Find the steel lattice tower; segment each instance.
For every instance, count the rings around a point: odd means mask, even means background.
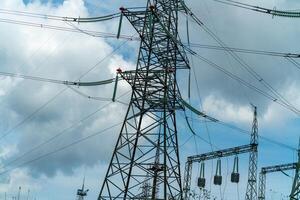
[[[298,161],[297,163],[295,175],[293,183],[292,190],[290,196],[290,200],[296,200],[300,199],[300,140],[299,138],[298,153]]]
[[[257,150],[258,142],[258,128],[257,113],[257,109],[254,105],[254,115],[252,129],[251,135],[251,139],[250,144],[257,147],[251,152],[250,153],[249,161],[248,180],[246,192],[246,200],[257,200],[257,166],[258,154]]]
[[[121,72],[120,70],[118,74],[132,86],[132,95],[126,116],[111,159],[109,167],[99,194],[98,200],[109,199],[182,199],[182,189],[176,121],[176,111],[184,109],[180,102],[180,94],[176,79],[176,75],[179,69],[189,69],[189,63],[182,44],[178,35],[178,13],[182,8],[182,0],[148,0],[146,8],[142,10],[121,8],[122,16],[127,18],[139,35],[141,40],[139,53],[136,70]],[[150,183],[149,192],[143,192],[143,187],[146,183]],[[150,195],[145,198],[145,194]]]
[[[84,200],[85,196],[86,197],[89,190],[86,190],[85,187],[85,177],[83,180],[82,188],[77,190],[77,196],[76,200]]]

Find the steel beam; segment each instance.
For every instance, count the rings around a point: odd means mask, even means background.
[[[259,184],[258,199],[261,200],[265,200],[266,196],[266,175],[270,173],[280,172],[289,171],[287,170],[292,170],[296,169],[297,165],[297,163],[291,163],[287,164],[277,165],[265,167],[261,168],[261,171],[259,175]]]

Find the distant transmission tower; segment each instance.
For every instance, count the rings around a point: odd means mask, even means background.
[[[141,190],[142,188],[142,192],[140,196],[141,198],[142,199],[150,199],[151,197],[151,191],[152,191],[150,182],[148,180],[144,180],[146,181],[143,183]]]
[[[189,69],[189,63],[183,47],[178,36],[178,11],[183,10],[182,0],[148,0],[146,8],[140,10],[137,8],[131,9],[121,8],[122,16],[126,17],[140,36],[141,41],[136,70],[121,72],[119,69],[119,75],[131,85],[132,89],[132,96],[124,122],[119,136],[99,195],[98,200],[107,199],[141,199],[140,194],[145,183],[150,183],[149,199],[182,199],[182,188],[176,120],[176,110],[183,110],[180,100],[181,99],[179,89],[176,81],[178,69]]]
[[[298,153],[298,161],[296,166],[296,170],[293,184],[292,189],[290,196],[290,200],[299,200],[300,198],[300,140],[299,138]]]
[[[246,194],[246,200],[257,200],[257,165],[258,153],[257,149],[258,143],[258,128],[257,113],[257,109],[254,105],[254,117],[253,122],[251,135],[251,139],[250,144],[257,147],[251,152],[250,153],[249,161],[248,180]]]
[[[76,200],[85,200],[83,199],[87,196],[87,192],[90,190],[85,190],[85,177],[83,180],[82,188],[77,190],[77,196]]]

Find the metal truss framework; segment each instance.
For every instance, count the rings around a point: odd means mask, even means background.
[[[192,167],[193,163],[197,163],[209,160],[216,159],[224,157],[228,157],[237,155],[251,152],[257,149],[257,144],[251,145],[253,144],[248,144],[250,145],[245,145],[216,151],[188,157],[187,160],[185,167],[184,184],[184,199],[189,199],[190,187],[191,187]]]
[[[277,172],[282,172],[291,170],[295,170],[297,167],[297,163],[288,163],[290,164],[274,165],[276,166],[263,167],[259,175],[259,184],[258,199],[261,200],[265,200],[266,196],[266,174]]]
[[[126,17],[137,32],[141,39],[140,48],[136,70],[123,72],[119,71],[119,75],[131,85],[132,89],[132,94],[131,99],[125,119],[113,153],[111,161],[97,200],[108,199],[182,199],[182,189],[176,121],[176,111],[184,109],[180,102],[180,94],[176,79],[176,75],[179,69],[189,69],[189,62],[178,34],[178,11],[184,8],[181,6],[182,0],[148,0],[147,5],[143,10],[121,8],[122,16]]]
[[[299,138],[298,153],[298,162],[296,164],[296,170],[294,179],[292,188],[290,196],[290,200],[298,200],[300,197],[300,140]]]
[[[257,198],[257,168],[258,152],[256,148],[255,150],[254,150],[250,152],[249,160],[248,179],[247,187],[246,192],[245,200],[256,200]],[[250,144],[254,145],[258,145],[258,128],[257,113],[257,109],[254,105],[254,115],[252,128]]]
[[[210,152],[198,155],[190,156],[188,157],[185,165],[184,186],[184,199],[189,199],[189,195],[190,191],[192,174],[192,167],[193,163],[197,163],[202,162],[208,160],[216,159],[224,157],[228,157],[240,154],[249,153],[250,153],[250,163],[249,167],[248,187],[253,187],[254,190],[249,191],[250,196],[255,196],[255,194],[257,194],[256,188],[257,187],[253,185],[253,183],[255,181],[255,185],[256,185],[256,178],[253,177],[257,177],[257,157],[258,139],[257,141],[258,136],[258,132],[257,111],[256,107],[254,107],[254,116],[252,129],[251,136],[251,140],[249,145],[245,145],[226,149]],[[250,180],[254,180],[253,181],[249,181]],[[251,155],[254,154],[254,156]],[[246,198],[248,198],[247,195]]]
[[[77,196],[76,200],[84,200],[85,196],[86,197],[89,190],[87,189],[86,191],[85,186],[85,177],[83,180],[82,188],[77,190]]]

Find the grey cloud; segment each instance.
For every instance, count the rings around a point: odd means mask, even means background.
[[[295,53],[299,52],[299,48],[294,41],[297,40],[297,34],[300,30],[296,20],[284,18],[273,18],[270,16],[254,12],[226,6],[207,1],[192,1],[189,5],[205,24],[223,40],[228,46],[233,47],[262,50],[291,52]],[[233,80],[229,79],[223,74],[210,67],[204,63],[194,59],[194,68],[197,68],[197,76],[202,94],[203,98],[211,93],[217,93],[221,97],[226,99],[239,105],[243,105],[247,104],[251,101],[259,106],[261,111],[265,111],[270,102],[263,97],[242,86]],[[238,55],[255,70],[266,81],[283,95],[292,81],[299,85],[299,79],[300,73],[297,69],[284,59],[271,57],[247,55],[245,54]],[[264,90],[266,89],[257,81],[252,78],[236,61],[226,54],[209,50],[195,50],[200,54],[227,69],[252,84]],[[191,39],[194,43],[218,45],[214,40],[199,27],[194,23],[190,23],[191,35]]]
[[[113,49],[106,41],[88,36],[46,30],[32,29],[29,37],[24,33],[32,28],[1,24],[1,34],[6,39],[0,42],[2,51],[0,55],[1,71],[32,75],[49,78],[64,80],[75,80],[107,55]],[[45,159],[23,165],[23,163],[53,151],[110,126],[122,120],[126,109],[123,104],[113,103],[94,116],[65,133],[57,139],[33,152],[7,168],[12,168],[19,166],[27,168],[30,174],[36,177],[43,175],[53,177],[59,171],[69,175],[78,167],[83,165],[92,166],[100,161],[106,162],[109,158],[119,129],[108,130],[106,134],[95,137],[71,148],[57,153],[53,156],[49,156]],[[37,113],[24,124],[10,133],[9,140],[13,138],[13,143],[17,142],[17,153],[3,160],[3,164],[8,163],[34,147],[42,143],[107,103],[98,101],[88,100],[69,89]],[[7,94],[1,97],[1,103],[0,107],[1,113],[1,135],[23,120],[63,89],[65,86],[22,80],[9,90]],[[93,81],[106,79],[115,76],[114,68],[120,67],[114,65],[126,63],[127,67],[131,67],[132,63],[120,58],[111,56],[80,80],[83,81]],[[75,88],[82,92],[92,96],[111,98],[114,85],[88,88]],[[61,5],[56,8],[51,8],[53,12],[69,9]],[[128,89],[119,86],[118,96]],[[9,37],[10,33],[15,33],[14,37]],[[112,45],[118,45],[122,42],[118,41]],[[99,27],[101,31],[105,32],[104,28]],[[98,26],[91,27],[99,30]]]

